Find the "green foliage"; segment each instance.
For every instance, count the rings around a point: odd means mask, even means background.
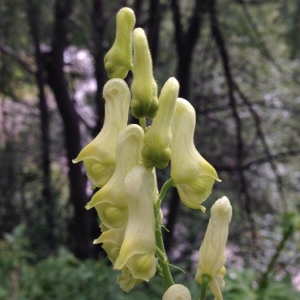
[[[110,263],[106,260],[91,260],[79,261],[65,248],[60,248],[56,255],[35,262],[36,255],[30,250],[29,241],[25,234],[26,230],[24,225],[17,226],[12,234],[5,234],[5,240],[0,240],[0,276],[1,280],[0,291],[0,299],[37,300],[41,299],[52,300],[80,300],[101,299],[136,300],[140,299],[151,300],[161,299],[161,291],[165,288],[160,277],[156,276],[148,283],[139,285],[128,294],[121,291],[116,282],[117,273],[111,269]],[[269,281],[266,288],[258,291],[256,282],[258,275],[253,269],[245,269],[241,271],[233,270],[227,270],[226,283],[223,291],[224,299],[229,300],[238,300],[242,299],[253,300],[276,300],[284,299],[288,300],[299,299],[300,293],[292,289],[291,280],[288,276],[278,281]],[[192,299],[196,299],[199,295],[199,287],[191,274],[172,268],[174,278],[188,287],[192,295]],[[208,290],[207,299],[210,300],[214,299]]]
[[[79,300],[90,299],[104,299],[108,298],[124,300],[128,299],[158,299],[162,287],[156,288],[151,288],[146,285],[142,285],[129,295],[122,292],[119,288],[116,283],[117,272],[111,270],[110,263],[106,260],[91,260],[79,261],[66,249],[62,247],[55,256],[50,256],[34,263],[32,263],[35,256],[30,250],[29,240],[24,235],[26,228],[22,225],[16,228],[12,234],[5,234],[5,240],[0,241],[0,276],[1,280],[0,291],[0,299],[36,300],[43,299]]]
[[[262,299],[267,300],[279,300],[283,299],[290,300],[297,299],[300,297],[300,293],[293,289],[292,286],[291,280],[288,276],[284,278],[279,281],[272,280],[268,282],[266,288],[259,290],[256,289],[257,284],[256,282],[258,275],[254,270],[250,269],[246,269],[242,271],[232,270],[227,271],[226,284],[223,293],[224,299],[231,300],[247,299],[248,300],[258,300]]]

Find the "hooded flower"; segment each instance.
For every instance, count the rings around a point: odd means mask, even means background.
[[[87,175],[95,187],[102,187],[110,179],[115,169],[116,157],[116,142],[119,134],[126,126],[128,118],[128,112],[130,100],[130,91],[124,80],[120,79],[110,79],[105,85],[103,89],[103,94],[105,101],[105,118],[103,127],[99,134],[88,145],[83,148],[77,157],[73,162],[76,163],[83,161],[87,174]]]
[[[173,285],[167,289],[167,290],[164,294],[162,300],[191,300],[191,295],[189,290],[188,289],[188,288],[181,284],[175,284]]]
[[[111,49],[106,53],[104,60],[105,68],[108,74],[109,78],[120,78],[124,79],[127,75],[128,71],[132,69],[132,34],[133,28],[135,24],[135,16],[133,11],[129,8],[125,7],[120,10],[117,14],[116,35],[115,41]]]
[[[155,224],[153,191],[155,187],[153,174],[151,170],[146,168],[142,164],[132,168],[126,177],[124,184],[128,203],[128,221],[124,239],[119,256],[114,266],[114,269],[120,270],[127,266],[133,278],[147,281],[154,276],[156,269],[156,262],[155,253],[156,249],[155,232]]]
[[[215,202],[211,209],[211,216],[209,222],[202,245],[199,252],[199,261],[195,278],[201,285],[202,281],[202,276],[207,275],[212,279],[208,284],[208,286],[214,294],[216,300],[221,300],[222,297],[220,289],[224,286],[224,282],[223,278],[226,272],[224,265],[226,260],[225,248],[228,235],[228,228],[232,215],[232,208],[227,197],[225,196]]]
[[[205,201],[210,194],[215,180],[220,181],[215,170],[198,152],[194,144],[193,138],[195,127],[195,111],[192,105],[187,100],[180,98],[178,98],[176,103],[174,115],[172,121],[172,131],[173,137],[171,147],[172,151],[171,160],[171,177],[174,182],[174,185],[177,189],[180,197],[184,204],[191,208],[205,211],[205,208],[199,204]]]
[[[138,119],[145,117],[154,118],[158,109],[157,86],[153,76],[152,64],[152,60],[148,45],[147,39],[144,30],[140,28],[136,28],[133,32],[133,41],[134,53],[133,72],[134,78],[131,86],[132,96],[131,108],[133,116]]]
[[[165,84],[162,89],[159,99],[159,108],[156,117],[153,119],[151,127],[146,131],[145,138],[145,144],[142,151],[143,163],[146,167],[153,168],[151,167],[163,168],[167,167],[171,157],[171,151],[170,146],[172,137],[171,130],[171,122],[174,111],[176,100],[178,96],[179,86],[178,81],[172,76]]]
[[[101,220],[102,220],[103,224],[109,228],[117,228],[122,226],[127,221],[128,213],[128,208],[126,196],[124,190],[124,180],[129,170],[141,162],[141,151],[143,143],[144,133],[140,126],[133,124],[128,126],[121,132],[117,142],[116,157],[116,168],[114,174],[104,187],[99,190],[92,198],[90,202],[85,206],[88,209],[95,207]]]

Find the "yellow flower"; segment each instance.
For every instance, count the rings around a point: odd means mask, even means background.
[[[112,47],[105,56],[104,60],[105,68],[108,74],[109,78],[120,78],[124,79],[127,75],[128,71],[132,69],[132,34],[133,28],[135,24],[135,16],[133,11],[129,8],[125,7],[120,10],[117,14],[116,35],[115,41]]]
[[[187,206],[194,209],[200,209],[205,212],[205,208],[200,204],[205,201],[210,194],[215,180],[220,181],[215,170],[198,152],[194,144],[193,138],[195,127],[195,111],[192,105],[186,100],[178,97],[172,122],[172,131],[173,137],[171,145],[172,154],[171,157],[171,177],[182,201]]]
[[[153,190],[155,189],[154,178],[152,171],[141,165],[132,168],[126,177],[124,184],[128,203],[128,221],[124,239],[119,255],[114,266],[114,269],[120,270],[127,266],[133,278],[147,281],[154,276],[156,269],[156,262],[155,253],[156,249],[155,232],[155,226]]]
[[[103,224],[109,228],[117,228],[122,226],[127,221],[128,211],[127,199],[124,190],[124,179],[128,172],[135,166],[141,162],[141,151],[143,143],[144,133],[140,126],[133,124],[127,126],[120,134],[117,141],[116,158],[116,168],[114,173],[110,180],[93,196],[91,200],[85,207],[88,209],[95,207],[101,220],[102,220]]]
[[[83,161],[88,177],[96,187],[102,187],[111,177],[115,169],[116,155],[116,144],[117,138],[122,129],[126,128],[130,99],[130,91],[124,80],[120,79],[110,79],[105,85],[103,89],[103,94],[105,101],[105,118],[103,127],[99,134],[86,146],[81,151],[77,157],[73,162],[76,163]]]
[[[153,168],[151,167],[163,168],[167,167],[171,157],[171,151],[170,146],[172,137],[171,130],[171,122],[174,111],[176,100],[178,95],[179,87],[178,81],[172,76],[165,84],[162,89],[159,99],[159,108],[156,117],[153,119],[151,127],[146,131],[145,138],[145,145],[142,151],[143,163],[146,167]]]
[[[216,300],[221,300],[222,298],[220,289],[224,286],[223,278],[226,272],[224,265],[226,260],[225,248],[228,236],[228,228],[232,215],[232,208],[227,197],[224,196],[215,202],[211,209],[211,215],[202,245],[199,252],[199,261],[195,278],[201,285],[202,281],[202,276],[206,275],[212,278],[208,285],[214,295]]]
[[[186,286],[179,284],[175,284],[173,285],[167,289],[167,290],[164,294],[162,300],[191,300],[191,296],[190,292]]]
[[[133,60],[133,74],[134,78],[131,86],[132,96],[131,107],[132,113],[135,118],[141,118],[145,117],[154,118],[158,109],[157,86],[153,76],[152,64],[152,60],[148,45],[147,39],[144,30],[140,28],[136,28],[133,32],[134,62]]]

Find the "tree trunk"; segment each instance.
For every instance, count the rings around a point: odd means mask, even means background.
[[[37,1],[32,0],[27,0],[27,7],[28,21],[35,50],[35,57],[37,69],[35,75],[39,93],[39,106],[40,112],[41,134],[42,143],[41,148],[43,179],[42,201],[41,205],[42,213],[44,214],[47,225],[47,230],[45,233],[44,239],[47,243],[50,251],[55,250],[56,244],[54,234],[54,228],[55,226],[53,213],[55,206],[51,191],[51,179],[50,156],[50,148],[49,125],[49,117],[47,101],[45,93],[44,67],[43,63],[43,59],[40,47],[39,19],[38,18],[39,14]]]
[[[157,60],[158,47],[159,41],[160,26],[161,16],[161,5],[160,0],[151,0],[150,3],[149,17],[148,30],[148,38],[149,46],[152,58],[153,66],[154,66]]]
[[[97,89],[95,97],[95,101],[97,112],[97,123],[93,135],[96,136],[102,128],[104,120],[104,103],[102,95],[102,91],[104,85],[108,79],[104,66],[104,62],[105,50],[103,46],[104,34],[104,30],[105,22],[104,17],[103,0],[93,0],[93,11],[91,16],[93,29],[93,50],[95,73],[95,77],[97,84]]]

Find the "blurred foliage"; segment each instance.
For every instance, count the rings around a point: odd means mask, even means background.
[[[128,294],[122,292],[116,282],[118,273],[112,270],[110,263],[106,260],[98,260],[90,259],[83,261],[79,261],[64,247],[59,248],[57,253],[41,260],[37,260],[31,249],[28,239],[25,234],[26,229],[23,224],[14,229],[13,234],[5,234],[5,239],[0,241],[0,276],[1,280],[0,291],[0,299],[7,300],[11,299],[28,300],[48,299],[67,300],[111,299],[126,300],[145,299],[153,300],[160,299],[164,288],[163,280],[157,276],[148,283],[141,284]],[[299,298],[300,294],[291,288],[291,278],[287,276],[277,281],[270,281],[265,289],[257,291],[257,284],[258,274],[251,269],[236,270],[231,269],[227,271],[226,282],[223,294],[226,300],[244,299],[251,300],[266,300],[295,299]],[[184,284],[190,289],[193,299],[198,296],[200,288],[190,273],[183,273],[179,270],[172,268],[175,281]],[[208,290],[207,300],[214,299]]]
[[[291,287],[291,278],[288,276],[282,278],[278,281],[271,280],[265,289],[259,290],[257,288],[257,280],[258,274],[252,269],[245,269],[243,270],[228,270],[226,278],[226,283],[223,294],[224,299],[233,300],[237,299],[258,300],[262,299],[267,300],[296,299],[300,297],[300,292],[298,292]]]

